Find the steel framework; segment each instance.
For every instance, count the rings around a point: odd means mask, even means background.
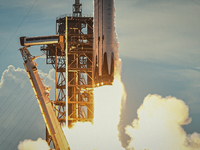
[[[93,63],[92,59],[93,57],[93,17],[63,17],[61,18],[57,18],[56,23],[56,33],[60,35],[61,39],[63,38],[63,42],[61,40],[60,44],[52,44],[40,47],[42,52],[43,50],[46,54],[46,63],[54,66],[55,72],[56,97],[52,102],[55,111],[58,119],[61,124],[67,123],[70,128],[74,122],[81,121],[88,121],[93,122],[94,107],[93,100],[93,71],[92,67]],[[46,139],[49,145],[50,145],[52,141],[47,131],[46,133]],[[66,113],[66,107],[68,111]],[[66,82],[68,83],[66,86]]]

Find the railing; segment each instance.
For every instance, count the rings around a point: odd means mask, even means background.
[[[70,17],[77,17],[72,14],[74,13],[67,13],[62,15],[61,15],[57,17],[56,16],[56,20],[61,19],[59,18]],[[93,17],[93,14],[84,14],[80,17]]]

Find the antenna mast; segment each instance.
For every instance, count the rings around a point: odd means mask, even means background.
[[[76,17],[82,17],[82,3],[81,5],[80,0],[75,0],[75,4],[73,4],[73,16]]]

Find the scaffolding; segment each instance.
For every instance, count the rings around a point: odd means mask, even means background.
[[[66,123],[70,128],[74,122],[80,121],[85,122],[93,122],[94,110],[93,84],[93,68],[92,70],[93,62],[92,60],[93,56],[93,17],[75,17],[71,16],[69,17],[65,16],[56,19],[56,32],[60,38],[60,44],[52,44],[46,45],[41,47],[41,51],[46,52],[46,63],[52,65],[55,70],[55,81],[56,89],[55,93],[56,97],[52,102],[55,111],[59,122],[62,125]],[[46,133],[46,139],[49,145],[50,145],[52,141],[47,131]]]

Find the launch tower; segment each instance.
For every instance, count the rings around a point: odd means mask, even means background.
[[[56,18],[56,34],[60,36],[60,44],[48,44],[41,47],[41,51],[44,51],[46,54],[46,64],[52,64],[55,69],[56,98],[52,102],[54,107],[59,121],[62,124],[66,122],[70,128],[73,122],[81,121],[85,122],[88,121],[92,122],[93,120],[94,108],[93,99],[93,79],[92,81],[93,73],[92,69],[93,61],[92,63],[93,55],[93,16],[82,16],[81,4],[79,0],[75,0],[75,4],[73,6],[73,15],[65,15]],[[46,137],[49,145],[51,141],[51,138],[47,131]]]

